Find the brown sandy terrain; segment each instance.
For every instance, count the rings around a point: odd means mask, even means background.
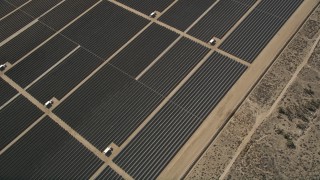
[[[186,177],[186,179],[282,179],[302,179],[320,178],[320,144],[319,140],[320,134],[320,115],[319,111],[320,103],[320,45],[319,40],[320,36],[320,5],[308,19],[299,31],[270,68],[258,84],[249,95],[225,127],[198,161]]]

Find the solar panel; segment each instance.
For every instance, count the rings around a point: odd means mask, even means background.
[[[16,94],[17,94],[17,91],[7,83],[4,80],[0,79],[1,94],[0,99],[0,107],[10,99]]]
[[[0,149],[2,149],[7,145],[16,137],[21,133],[39,118],[43,113],[34,105],[30,102],[24,97],[20,95],[2,109],[0,111],[0,133],[1,137],[0,144]]]
[[[38,22],[33,25],[24,31],[7,43],[0,47],[0,55],[1,53],[0,63],[2,63],[9,62],[13,64],[14,63],[27,54],[32,50],[42,43],[44,41],[54,34],[54,31],[42,24]]]
[[[188,34],[200,39],[203,41],[208,42],[212,37],[223,38],[223,37],[238,21],[250,8],[252,6],[245,5],[240,3],[236,1],[229,0],[225,0],[223,1],[219,1],[216,6],[213,7],[199,22],[195,24],[195,26],[188,31]]]
[[[174,4],[171,8],[160,17],[159,20],[176,28],[182,31],[185,31],[193,22],[197,20],[197,18],[201,16],[215,1],[209,0],[196,1],[188,0],[179,0],[178,2]]]
[[[5,73],[7,75],[18,84],[22,87],[25,87],[31,83],[55,64],[74,49],[75,49],[77,45],[60,35],[57,35],[51,39],[46,43],[42,46],[26,57],[19,63]],[[52,51],[53,48],[56,51]],[[23,76],[20,75],[23,74]]]
[[[113,161],[136,179],[155,179],[182,146],[199,126],[230,88],[239,78],[246,68],[245,66],[217,53],[214,53],[171,99],[148,123],[120,153]]]
[[[0,156],[0,169],[1,167],[0,175],[1,177],[12,178],[19,178],[21,177],[29,179],[41,179],[65,177],[72,178],[89,178],[103,163],[100,159],[87,149],[51,119],[46,117],[16,143],[7,151]]]
[[[102,58],[105,59],[110,56],[116,51],[145,26],[146,26],[149,21],[121,8],[112,3],[107,1],[103,1],[92,9],[87,13],[62,31],[62,34],[68,37],[82,46],[96,54]]]
[[[5,1],[0,1],[0,19],[2,18],[11,12],[15,9],[15,8],[16,7],[11,4]]]
[[[96,3],[99,1],[97,0],[87,0],[83,1],[75,0],[68,0],[66,1],[65,1],[60,5],[49,12],[39,19],[39,20],[52,28],[56,30],[58,30],[62,28],[73,20],[77,17],[82,13],[83,13],[91,7]]]
[[[165,28],[155,24],[153,24],[144,31],[131,43],[111,60],[110,63],[132,76],[135,77],[137,76],[150,64],[177,38],[178,38],[178,34],[175,33]]]
[[[111,168],[109,166],[105,168],[97,178],[97,180],[103,180],[107,179],[114,180],[123,180],[124,178],[118,174]]]
[[[157,11],[161,12],[171,4],[174,0],[140,0],[136,1],[128,0],[117,0],[120,2],[126,5],[143,13],[148,15],[155,11]]]
[[[39,80],[27,90],[28,92],[41,102],[44,103],[48,100],[53,97],[60,99],[70,91],[93,71],[100,65],[103,61],[92,54],[80,48],[64,60],[52,70],[47,74]]]

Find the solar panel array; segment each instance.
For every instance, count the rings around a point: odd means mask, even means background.
[[[1,94],[3,94],[0,97],[0,107],[2,106],[13,97],[17,94],[17,91],[6,82],[4,80],[0,79]]]
[[[144,86],[126,74],[111,65],[105,66],[59,106],[54,111],[58,116],[65,120],[67,124],[68,124],[92,143],[100,150],[102,151],[112,142],[114,142],[120,146],[124,139],[130,135],[137,127],[157,106],[163,98],[159,94]]]
[[[109,166],[102,169],[105,159],[88,149],[88,143],[101,152],[112,143],[120,150],[108,163],[112,163],[133,178],[142,179],[153,179],[157,177],[247,69],[247,62],[252,63],[275,35],[301,4],[304,0],[263,0],[259,3],[255,0],[204,0],[200,2],[193,0],[119,0],[115,1],[99,0],[5,0],[0,2],[0,64],[7,64],[5,71],[0,73],[0,178],[68,178],[89,178],[95,174],[98,179],[123,179],[120,171]],[[226,53],[214,52],[210,45],[204,45],[212,38],[225,39],[218,48]],[[43,104],[54,97],[58,100],[53,109],[44,111],[37,102]],[[146,16],[155,11],[159,12],[156,19],[152,20]],[[76,139],[75,132],[85,139],[86,143]],[[240,59],[235,60],[229,57],[228,53]],[[238,21],[246,15],[242,22]],[[71,133],[64,130],[70,129]]]
[[[111,60],[110,63],[128,74],[133,77],[137,76],[165,50],[174,40],[178,38],[178,34],[175,33],[161,26],[153,24],[144,31],[132,42],[124,49]]]
[[[160,21],[162,21],[182,31],[184,31],[195,21],[212,5],[216,2],[212,0],[193,1],[187,0],[180,0],[172,6],[166,13],[160,17]]]
[[[54,31],[42,24],[38,22],[37,22],[29,28],[24,31],[10,41],[6,43],[2,46],[0,48],[1,58],[0,63],[4,63],[8,62],[12,64],[16,63],[18,61],[39,45],[44,41],[54,34]]]
[[[20,95],[11,102],[0,111],[0,115],[1,123],[0,130],[1,137],[0,148],[2,149],[13,140],[34,122],[44,113],[41,111],[34,105],[24,97]]]
[[[51,67],[57,63],[70,52],[77,47],[77,45],[60,35],[57,35],[51,39],[46,43],[26,57],[21,62],[17,64],[12,68],[7,71],[6,74],[19,85],[24,88],[34,81],[36,79],[45,72]],[[56,51],[52,51],[53,47]],[[8,55],[9,58],[13,56]],[[23,76],[20,75],[23,74]]]
[[[216,6],[214,6],[188,33],[202,40],[207,42],[208,41],[213,37],[222,38],[248,10],[251,6],[247,5],[248,4],[243,4],[237,1],[227,0],[219,2]]]
[[[293,1],[287,0],[278,2],[274,0],[263,0],[256,8],[256,10],[249,14],[249,15],[232,33],[222,44],[219,48],[227,52],[251,63],[252,63],[265,47],[269,42],[276,34],[283,25],[291,15],[304,0],[297,0]]]
[[[59,99],[63,98],[70,91],[85,78],[103,62],[102,60],[97,58],[97,57],[81,48],[80,48],[55,67],[55,68],[46,74],[31,87],[27,91],[42,103],[44,103],[53,96]]]
[[[106,167],[96,179],[99,180],[123,180],[124,178],[115,172],[112,168],[108,166],[109,167]]]
[[[208,59],[201,67],[186,83],[176,94],[154,117],[124,149],[120,153],[113,161],[135,178],[140,179],[155,179],[166,165],[202,122],[228,90],[241,75],[245,71],[246,67],[241,64],[219,54],[216,53],[211,56]]]
[[[153,65],[139,80],[140,81],[147,86],[151,88],[164,96],[168,95],[172,90],[203,58],[209,51],[209,49],[202,46],[192,41],[185,38],[181,38],[174,46]]]
[[[172,3],[175,1],[173,0],[143,0],[139,1],[125,0],[117,0],[120,2],[126,5],[143,13],[148,15],[153,12],[156,11],[162,12],[166,8]]]
[[[87,179],[93,174],[94,170],[101,166],[103,162],[76,140],[72,138],[69,134],[54,122],[50,118],[46,117],[29,132],[18,141],[5,153],[0,156],[0,160],[1,178],[19,177],[25,179],[46,179],[54,177],[57,178],[85,178]]]
[[[8,14],[8,13],[12,12],[15,8],[13,5],[5,1],[1,1],[0,4],[0,18],[2,18]]]

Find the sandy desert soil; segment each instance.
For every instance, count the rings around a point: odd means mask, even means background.
[[[294,179],[320,179],[320,114],[319,110],[320,106],[320,45],[319,41],[320,29],[320,7],[319,5],[277,59],[230,120],[226,126],[187,175],[186,179]]]

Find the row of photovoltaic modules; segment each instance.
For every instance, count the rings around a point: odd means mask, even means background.
[[[121,146],[127,139],[185,77],[208,53],[209,49],[154,23],[149,25],[149,21],[107,1],[89,0],[84,1],[72,0],[8,0],[0,2],[0,42],[5,40],[14,33],[30,23],[34,22],[31,26],[0,47],[0,63],[9,62],[14,66],[4,73],[39,101],[43,103],[53,97],[61,100],[76,86],[98,68],[97,72],[52,111],[102,152],[112,142]],[[131,176],[138,179],[155,179],[159,174],[247,68],[247,67],[215,51],[196,72],[150,120],[113,161]],[[1,95],[0,100],[0,138],[0,149],[4,148],[35,121],[41,121],[0,156],[0,177],[19,177],[32,178],[61,177],[88,178],[104,163],[95,156],[29,101],[0,78]],[[200,19],[193,27],[189,28],[215,1],[209,0],[200,1],[180,0],[158,19],[205,42],[213,37],[222,38],[254,4],[256,0],[221,0]],[[302,0],[263,0],[227,38],[219,48],[251,63],[302,2]],[[129,0],[118,1],[147,15],[155,10],[162,11],[172,4],[173,0],[156,1],[152,0],[133,1]],[[108,166],[97,178],[106,179],[122,179],[119,175]],[[140,30],[149,26],[105,65],[101,67],[104,62]],[[97,5],[74,22],[68,24],[96,3]],[[140,75],[160,55],[161,55],[149,70]]]

